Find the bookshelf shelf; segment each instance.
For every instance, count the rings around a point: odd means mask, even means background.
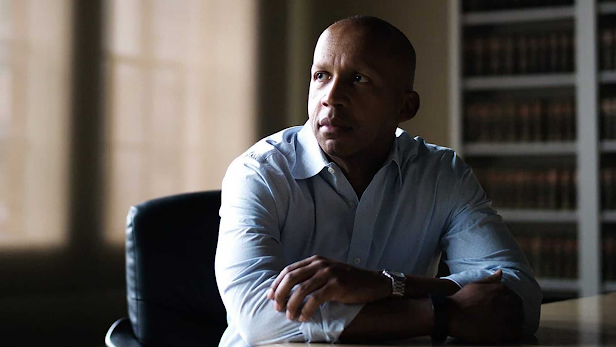
[[[599,73],[599,82],[602,83],[616,83],[616,71],[612,70],[608,71],[604,70]]]
[[[576,211],[545,210],[535,210],[527,209],[529,210],[519,209],[520,210],[512,209],[497,209],[498,213],[502,216],[505,222],[545,222],[543,223],[552,222],[576,222],[578,217]]]
[[[579,291],[579,284],[577,280],[573,279],[537,278],[537,281],[543,291]]]
[[[546,87],[560,87],[575,86],[575,74],[538,74],[536,75],[512,76],[498,76],[465,78],[463,82],[463,88],[468,91],[492,90],[497,89],[531,88]]]
[[[616,14],[616,1],[611,1],[613,2],[607,2],[599,3],[598,6],[598,12],[601,14]]]
[[[499,11],[473,12],[468,13],[462,16],[462,24],[467,26],[476,25],[503,24],[526,22],[531,22],[562,19],[572,19],[574,16],[574,9],[570,6],[554,6],[535,9],[522,9]]]
[[[616,152],[616,140],[605,140],[600,142],[600,148],[602,152]]]
[[[474,156],[522,156],[545,155],[575,155],[577,151],[576,142],[551,142],[519,143],[497,143],[491,142],[489,143],[469,143],[464,145],[464,154]]]
[[[602,221],[605,222],[616,223],[616,210],[604,210],[603,212],[602,210],[601,217]]]
[[[616,281],[606,281],[603,286],[603,290],[606,292],[612,292],[616,291]]]

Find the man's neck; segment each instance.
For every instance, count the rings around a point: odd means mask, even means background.
[[[390,152],[393,141],[393,139],[389,146],[369,154],[363,153],[361,155],[357,155],[341,158],[343,157],[332,157],[328,156],[328,158],[337,164],[341,169],[353,188],[358,198],[361,199],[363,193],[367,188],[376,174],[383,165]]]

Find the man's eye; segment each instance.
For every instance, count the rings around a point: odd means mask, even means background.
[[[357,74],[354,77],[354,81],[360,83],[364,83],[368,82],[368,79],[364,76]]]
[[[327,79],[327,74],[323,72],[318,72],[314,74],[314,79],[318,81],[322,81]]]

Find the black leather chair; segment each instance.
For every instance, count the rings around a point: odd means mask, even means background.
[[[105,339],[106,345],[112,347],[160,346],[217,346],[226,325],[226,313],[217,289],[214,273],[214,259],[217,241],[219,224],[220,190],[177,195],[151,200],[130,208],[126,229],[126,277],[129,318],[121,318],[110,327]]]

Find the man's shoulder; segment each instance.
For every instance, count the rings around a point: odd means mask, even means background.
[[[273,161],[276,162],[294,160],[298,133],[302,128],[302,126],[294,126],[280,131],[266,137],[258,141],[236,159],[249,158],[263,164]]]
[[[427,155],[437,155],[441,156],[446,155],[454,155],[455,151],[451,148],[427,142],[423,138],[416,136],[413,140],[417,141],[420,149],[423,152]]]
[[[399,149],[401,157],[401,168],[404,175],[409,174],[414,174],[420,172],[430,175],[435,175],[435,177],[447,178],[461,177],[467,174],[470,168],[460,157],[455,150],[451,148],[427,142],[426,140],[419,136],[412,137],[405,133],[398,136]]]
[[[457,156],[456,152],[451,148],[427,142],[427,141],[420,136],[413,137],[409,134],[403,131],[402,131],[397,134],[398,140],[398,147],[402,158],[406,161],[418,162],[436,160],[453,159]]]
[[[268,176],[271,174],[278,176],[281,174],[286,175],[290,173],[295,165],[296,161],[297,137],[302,127],[298,126],[285,129],[264,138],[258,141],[242,154],[235,158],[228,168],[226,176],[238,176],[235,174],[251,172],[257,173],[261,176]]]
[[[235,204],[249,204],[253,202],[266,209],[271,213],[284,215],[278,207],[287,205],[293,180],[292,171],[297,141],[296,137],[302,127],[294,127],[285,129],[260,140],[231,162],[222,180],[222,193],[223,201],[221,210]]]

